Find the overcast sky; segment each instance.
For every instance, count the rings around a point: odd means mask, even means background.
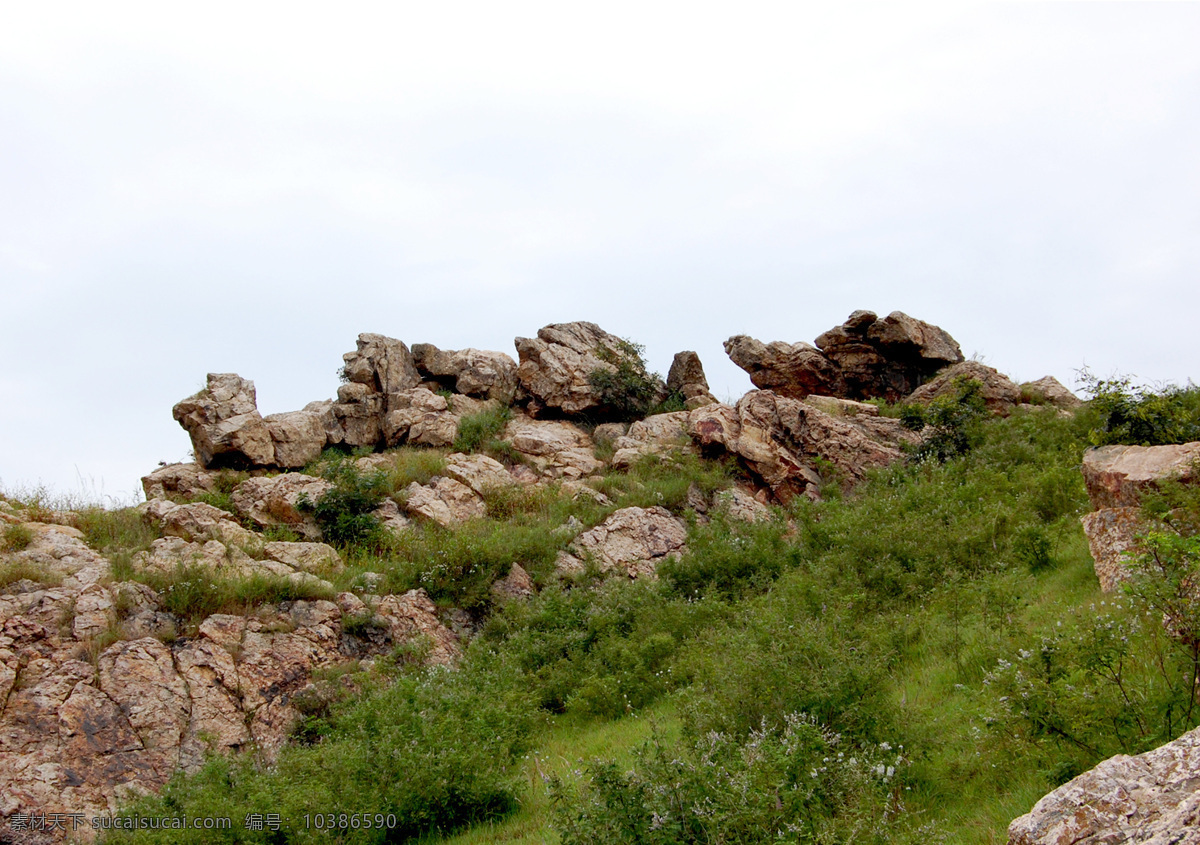
[[[590,4],[544,3],[233,4],[0,3],[0,484],[9,491],[36,486],[128,500],[158,461],[186,460],[191,443],[171,417],[172,404],[202,387],[207,372],[236,372],[255,381],[264,415],[334,395],[341,358],[363,330],[448,348],[512,349],[547,323],[584,319],[646,345],[651,366],[664,374],[676,350],[697,349],[718,397],[736,398],[752,386],[721,350],[729,335],[807,342],[857,309],[900,310],[948,329],[965,351],[1023,381],[1051,373],[1072,387],[1076,368],[1180,382],[1200,375],[1197,323],[1200,284],[1200,4],[896,5]]]

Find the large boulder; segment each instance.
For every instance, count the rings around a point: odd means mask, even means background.
[[[710,391],[701,361],[697,353],[689,350],[676,353],[668,373],[667,382],[668,391],[682,396],[689,410],[717,401]]]
[[[577,536],[570,546],[572,554],[561,553],[556,565],[560,572],[569,573],[583,571],[586,560],[594,560],[601,572],[625,574],[630,578],[655,577],[657,564],[665,559],[678,557],[686,551],[687,532],[685,524],[664,508],[655,506],[647,509],[632,507],[617,510],[599,525]]]
[[[388,447],[404,444],[442,447],[451,445],[457,437],[460,417],[453,413],[446,398],[423,387],[417,387],[401,391],[390,397],[389,408],[383,422],[383,432]]]
[[[908,397],[907,401],[918,404],[927,405],[935,399],[945,395],[954,395],[959,379],[973,380],[981,383],[980,395],[989,411],[995,414],[1006,415],[1021,402],[1021,389],[1005,375],[977,361],[965,361],[942,370],[932,380],[913,391]]]
[[[903,458],[902,443],[915,441],[916,435],[904,429],[898,420],[864,414],[856,416],[833,416],[808,404],[761,390],[748,392],[734,407],[716,403],[690,412],[687,425],[689,433],[704,453],[732,453],[778,501],[786,503],[801,493],[815,499],[823,482],[837,481],[847,486],[863,478],[868,469],[887,465]],[[817,459],[836,474],[837,478],[822,478]]]
[[[1116,755],[1060,787],[1039,800],[1030,813],[1013,821],[1008,828],[1008,845],[1120,845],[1124,843],[1143,843],[1147,845],[1200,845],[1200,727],[1167,744],[1138,756]]]
[[[143,490],[147,500],[158,499],[193,499],[202,494],[216,492],[220,473],[205,470],[193,462],[164,465],[141,479]]]
[[[191,439],[196,460],[204,468],[230,467],[241,468],[272,465],[275,459],[275,447],[268,426],[257,410],[254,383],[231,373],[224,374],[208,373],[206,387],[192,396],[177,403],[173,409],[173,416],[188,433]]]
[[[311,512],[301,508],[301,502],[305,499],[315,505],[334,485],[324,479],[301,473],[287,473],[278,476],[247,479],[237,486],[231,494],[232,503],[239,516],[262,528],[278,526],[288,527],[307,539],[318,540],[322,538]]]
[[[1157,488],[1164,480],[1175,479],[1190,482],[1197,480],[1196,464],[1200,459],[1200,441],[1184,444],[1146,447],[1123,445],[1112,445],[1089,449],[1084,455],[1081,468],[1089,497],[1094,508],[1112,508],[1138,506],[1143,492]]]
[[[370,392],[390,395],[419,385],[421,380],[414,363],[412,353],[402,341],[374,333],[363,333],[358,336],[356,350],[343,356],[343,375],[348,383],[363,384]]]
[[[317,459],[326,445],[327,437],[322,413],[314,411],[302,410],[270,415],[264,418],[274,446],[274,465],[283,468],[299,468]]]
[[[446,387],[456,393],[465,394],[487,399],[495,399],[506,405],[513,401],[518,386],[517,363],[508,355],[502,352],[479,350],[471,348],[460,350],[441,350],[432,344],[415,344],[412,349],[415,366],[421,375]]]
[[[1081,520],[1102,592],[1113,592],[1127,576],[1127,555],[1140,553],[1143,549],[1139,537],[1152,526],[1144,518],[1140,507],[1120,507],[1116,508],[1102,508],[1087,514]]]
[[[604,467],[604,463],[595,457],[592,438],[581,428],[570,422],[532,419],[524,414],[514,414],[501,436],[544,478],[575,480],[597,473]]]
[[[624,363],[639,373],[643,368],[638,351],[627,342],[587,321],[547,325],[539,330],[536,338],[515,338],[515,344],[519,359],[517,374],[520,385],[528,397],[528,409],[535,417],[547,411],[569,415],[589,414],[602,416],[613,412],[601,390],[593,386],[591,377],[597,370],[617,373],[619,363]],[[659,384],[660,392],[665,396],[666,384]]]
[[[1022,383],[1020,387],[1024,401],[1034,404],[1041,404],[1048,405],[1065,410],[1073,410],[1084,404],[1077,396],[1052,376],[1047,375],[1037,381]]]
[[[895,402],[907,395],[941,369],[963,361],[962,351],[952,337],[940,328],[897,311],[881,320],[870,311],[854,311],[845,323],[817,337],[815,348],[805,343],[764,343],[743,335],[731,338],[725,343],[726,352],[737,365],[748,372],[756,387],[771,390],[789,398],[802,399],[811,394],[837,396],[851,399],[882,398]]]
[[[610,463],[617,468],[627,468],[646,455],[664,456],[676,451],[692,451],[696,450],[687,430],[688,410],[650,416],[631,425],[627,433],[613,440],[615,451]]]
[[[421,378],[415,366],[411,352],[402,341],[377,334],[365,333],[359,335],[355,351],[345,354],[342,375],[345,382],[339,387],[337,401],[330,404],[321,414],[329,444],[374,448],[384,445],[384,417],[392,408],[393,397],[420,384]],[[317,406],[310,405],[305,410],[319,411]]]
[[[468,485],[448,477],[437,476],[427,486],[412,482],[405,490],[405,507],[409,513],[432,521],[442,526],[447,527],[486,515],[486,504]]]

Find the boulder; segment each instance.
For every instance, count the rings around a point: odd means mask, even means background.
[[[436,447],[450,446],[457,437],[459,417],[452,412],[446,398],[423,387],[417,387],[401,391],[389,397],[389,410],[383,421],[383,435],[388,446],[393,447],[404,443]]]
[[[1144,843],[1148,845],[1200,845],[1200,727],[1167,744],[1138,756],[1116,755],[1049,793],[1035,804],[1030,813],[1013,821],[1008,828],[1008,845],[1117,845],[1121,843]]]
[[[448,456],[445,472],[451,478],[465,485],[478,495],[483,496],[499,488],[517,486],[518,482],[509,473],[501,463],[486,455],[476,454],[453,453]]]
[[[1089,449],[1084,455],[1082,463],[1083,477],[1093,508],[1113,508],[1138,506],[1143,491],[1155,489],[1162,481],[1175,478],[1192,484],[1197,478],[1196,462],[1200,460],[1200,441],[1185,444],[1146,447],[1140,446],[1112,445]]]
[[[593,440],[585,431],[572,423],[564,421],[535,420],[523,414],[514,414],[513,419],[507,424],[502,437],[544,477],[555,479],[577,480],[600,471],[605,464],[594,456]]]
[[[356,350],[343,356],[344,363],[343,374],[348,383],[363,385],[369,393],[378,393],[386,396],[420,385],[421,379],[414,363],[412,353],[402,341],[374,333],[363,333],[358,336]]]
[[[506,576],[492,584],[491,591],[496,598],[507,600],[524,599],[533,596],[536,591],[536,587],[532,579],[523,567],[515,562]]]
[[[757,499],[750,493],[737,487],[717,492],[714,497],[714,508],[735,520],[750,523],[754,523],[770,519],[771,513],[769,508]]]
[[[614,439],[615,452],[610,464],[617,468],[627,468],[643,457],[651,455],[662,456],[681,450],[695,450],[687,430],[688,410],[650,416],[631,425],[627,434]]]
[[[261,537],[236,523],[228,512],[204,503],[192,503],[177,506],[166,512],[161,523],[162,533],[168,537],[178,537],[189,542],[205,542],[211,540],[243,548],[261,545]]]
[[[909,394],[940,369],[963,361],[961,350],[952,337],[940,328],[895,311],[881,321],[872,311],[854,311],[845,323],[820,335],[815,346],[777,342],[766,344],[744,335],[736,336],[726,341],[725,348],[733,362],[749,373],[756,387],[771,390],[788,398],[802,399],[812,394],[835,396],[857,400],[880,397],[893,402]]]
[[[599,525],[575,538],[570,547],[574,555],[561,557],[558,566],[561,571],[569,571],[583,569],[583,560],[593,559],[602,573],[616,572],[635,579],[639,577],[656,577],[656,565],[664,559],[677,557],[686,551],[687,530],[683,521],[674,517],[664,508],[655,506],[647,509],[632,507],[617,510]]]
[[[680,395],[692,407],[697,407],[717,401],[710,391],[700,358],[695,351],[682,351],[675,355],[668,373],[667,382],[667,391]]]
[[[446,527],[486,515],[486,507],[482,499],[468,486],[451,478],[436,476],[426,487],[413,481],[405,491],[405,507],[409,513],[432,521]]]
[[[191,500],[202,494],[216,492],[220,473],[205,470],[193,462],[164,465],[140,480],[147,500],[160,499],[178,499]]]
[[[1043,404],[1070,411],[1080,407],[1083,403],[1075,394],[1053,377],[1048,375],[1036,381],[1024,383],[1020,385],[1022,400],[1033,404]]]
[[[745,335],[737,335],[725,341],[724,348],[733,362],[748,373],[753,384],[760,389],[771,390],[783,396],[800,399],[814,393],[824,395],[843,395],[847,390],[840,371],[820,350],[804,342],[792,344],[777,341],[767,344]]]
[[[515,344],[519,359],[517,374],[520,386],[529,398],[528,409],[535,417],[548,410],[567,415],[589,414],[601,417],[614,411],[606,402],[602,392],[592,386],[591,375],[598,370],[616,373],[618,363],[625,363],[640,372],[643,366],[638,351],[627,342],[588,321],[549,325],[539,330],[536,338],[516,338]],[[666,392],[665,385],[660,384],[662,395]]]
[[[315,411],[303,410],[269,415],[265,419],[275,450],[274,465],[284,468],[299,468],[317,459],[327,444],[327,435],[322,414]]]
[[[339,572],[344,569],[344,565],[337,551],[332,547],[324,543],[275,541],[266,543],[263,548],[265,559],[284,564],[296,570],[312,573],[323,571]]]
[[[312,513],[300,510],[300,502],[304,497],[315,506],[334,485],[324,479],[301,473],[286,473],[278,476],[250,478],[238,485],[231,493],[233,505],[239,516],[252,522],[261,528],[280,526],[288,527],[307,539],[320,540],[321,534]]]
[[[235,374],[219,374],[209,373],[206,388],[176,404],[173,409],[173,416],[189,434],[197,462],[204,468],[270,466],[275,461],[275,446],[266,423],[257,410],[254,383]]]
[[[444,351],[431,344],[415,344],[411,350],[418,373],[458,393],[497,400],[506,406],[512,403],[518,387],[517,364],[510,356],[501,352],[470,349]]]
[[[388,595],[374,603],[373,610],[388,626],[392,639],[397,642],[423,642],[429,647],[424,659],[426,665],[451,666],[462,656],[457,637],[437,617],[437,608],[423,589],[415,589],[401,595]]]
[[[988,410],[994,414],[1006,415],[1021,402],[1021,389],[1006,376],[994,369],[976,361],[964,361],[942,370],[932,380],[913,391],[907,398],[907,402],[926,405],[942,395],[952,395],[957,390],[956,381],[961,378],[978,381],[981,385],[980,394]]]
[[[1127,553],[1137,554],[1142,550],[1138,537],[1150,527],[1146,522],[1139,507],[1119,507],[1115,508],[1102,508],[1082,516],[1083,528],[1094,563],[1094,568],[1103,592],[1111,592],[1117,589],[1126,576]]]

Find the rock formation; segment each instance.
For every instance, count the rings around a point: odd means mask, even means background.
[[[471,349],[442,351],[432,344],[414,344],[412,351],[417,370],[426,378],[456,393],[487,399],[494,399],[506,405],[511,403],[515,397],[518,385],[517,364],[509,355],[499,352]]]
[[[585,571],[587,561],[594,561],[602,573],[616,572],[635,579],[641,577],[655,577],[657,564],[664,559],[677,557],[686,551],[687,532],[684,523],[662,507],[641,508],[629,507],[616,511],[598,526],[577,536],[571,545],[572,554],[561,553],[556,564],[558,571],[568,574]]]
[[[805,343],[792,344],[777,342],[766,344],[743,335],[726,340],[725,349],[735,364],[747,371],[756,387],[771,390],[788,398],[802,399],[811,394],[857,399],[880,397],[892,402],[899,401],[943,368],[964,361],[956,341],[942,329],[897,311],[881,320],[870,311],[855,311],[843,325],[829,330],[817,338],[815,347]]]
[[[1119,845],[1123,843],[1144,843],[1150,845],[1199,845],[1200,836],[1200,729],[1196,729],[1172,742],[1138,756],[1116,755],[1040,799],[1030,813],[1013,821],[1008,828],[1008,845]]]
[[[917,388],[908,396],[906,401],[925,405],[943,395],[954,395],[957,380],[963,379],[977,381],[981,385],[980,394],[988,411],[997,414],[1008,415],[1021,401],[1021,389],[1006,376],[994,369],[976,361],[963,361],[941,371],[930,381]]]

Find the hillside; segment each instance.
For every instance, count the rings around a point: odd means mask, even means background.
[[[197,462],[162,467],[143,478],[147,503],[114,512],[12,494],[0,501],[4,548],[0,572],[1,842],[37,842],[100,833],[105,842],[384,842],[1006,842],[1008,826],[1049,792],[1116,754],[1146,753],[1199,726],[1200,617],[1188,597],[1200,516],[1189,445],[1149,472],[1151,458],[1102,444],[1195,442],[1196,390],[1137,393],[1126,383],[1093,381],[1086,406],[1051,378],[1022,386],[964,356],[948,332],[905,315],[858,312],[808,345],[730,337],[725,349],[758,388],[730,405],[714,400],[695,353],[680,353],[666,379],[647,371],[637,346],[588,323],[555,324],[515,343],[518,354],[437,348],[366,334],[345,358],[338,399],[262,418],[249,380],[210,373],[205,390],[176,404],[173,416],[191,434]],[[190,829],[118,829],[186,818]],[[230,819],[227,830],[201,829],[214,818]]]

